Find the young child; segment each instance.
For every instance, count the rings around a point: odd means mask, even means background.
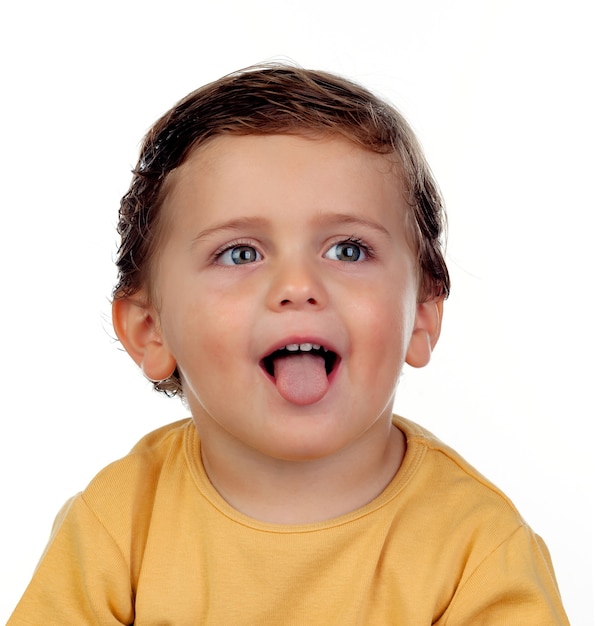
[[[126,457],[107,467],[60,511],[44,556],[8,624],[341,625],[532,625],[567,624],[547,549],[503,494],[449,448],[417,424],[391,414],[395,391],[405,361],[416,368],[426,365],[439,336],[449,278],[441,248],[443,209],[440,194],[412,131],[398,112],[359,86],[333,75],[275,64],[229,75],[190,94],[159,120],[146,136],[132,182],[120,206],[118,276],[113,299],[113,325],[123,346],[159,391],[183,397],[193,417],[149,433]]]

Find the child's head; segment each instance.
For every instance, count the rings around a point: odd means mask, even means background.
[[[117,261],[119,273],[114,292],[115,299],[131,296],[141,290],[152,295],[152,278],[166,228],[161,208],[170,190],[171,173],[187,161],[197,149],[216,137],[226,135],[265,135],[292,134],[323,138],[341,136],[371,152],[390,156],[398,164],[409,210],[406,219],[409,240],[418,257],[419,301],[448,296],[450,286],[449,277],[442,251],[444,213],[440,194],[418,143],[410,127],[398,111],[358,85],[328,73],[301,69],[289,66],[274,65],[248,69],[225,77],[191,93],[157,121],[145,138],[129,190],[122,200],[118,228],[121,240]],[[171,394],[183,391],[177,370],[168,380],[155,383],[156,388]]]

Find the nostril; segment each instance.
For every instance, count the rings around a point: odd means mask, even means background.
[[[294,300],[288,299],[282,299],[279,304],[283,307],[294,304]],[[308,298],[306,302],[308,304],[313,305],[317,305],[318,301],[314,298]]]

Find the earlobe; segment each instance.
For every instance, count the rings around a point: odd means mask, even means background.
[[[117,299],[112,303],[112,314],[113,326],[118,338],[128,353],[141,369],[147,378],[153,381],[163,380],[171,376],[176,367],[176,363],[162,336],[156,312],[153,307],[145,302],[139,293],[134,296]]]
[[[431,355],[440,335],[443,310],[443,297],[439,297],[418,304],[417,307],[415,323],[406,356],[406,362],[413,367],[424,367],[430,361]]]

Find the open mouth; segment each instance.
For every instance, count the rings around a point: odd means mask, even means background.
[[[270,376],[275,377],[275,360],[305,354],[319,357],[324,360],[324,367],[327,376],[331,374],[338,360],[338,355],[333,351],[319,344],[306,343],[300,344],[289,344],[273,352],[262,359],[261,365]]]

